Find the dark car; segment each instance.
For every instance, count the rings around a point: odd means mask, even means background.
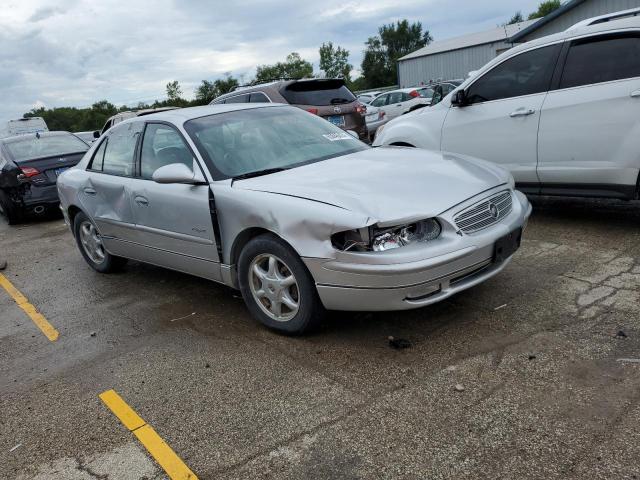
[[[235,103],[281,103],[293,105],[323,118],[344,130],[356,132],[361,140],[367,140],[368,136],[365,120],[366,108],[347,87],[343,79],[302,79],[298,80],[281,80],[260,84],[240,87],[233,91],[214,99],[210,104]]]
[[[423,90],[431,90],[431,102],[430,106],[433,106],[441,102],[447,95],[458,87],[462,84],[462,80],[447,80],[425,86]]]
[[[59,202],[56,186],[56,181],[59,174],[78,163],[89,148],[88,144],[69,132],[43,132],[41,133],[21,135],[0,139],[0,211],[12,225],[20,221],[25,213],[43,214],[47,209],[57,206]]]

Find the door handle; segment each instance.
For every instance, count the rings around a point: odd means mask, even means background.
[[[631,92],[630,96],[633,98],[640,98],[640,89],[632,92]]]
[[[535,109],[527,109],[523,108],[515,111],[510,114],[510,117],[515,118],[515,117],[526,116],[531,115],[535,113]]]
[[[138,204],[142,206],[148,206],[149,202],[147,198],[140,196],[136,196],[134,199],[134,201]]]
[[[85,194],[89,195],[94,196],[97,194],[96,190],[95,190],[91,188],[84,188],[83,190]]]

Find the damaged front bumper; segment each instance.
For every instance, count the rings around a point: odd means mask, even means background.
[[[318,292],[325,308],[332,310],[361,311],[380,311],[413,309],[435,303],[461,291],[483,282],[500,272],[510,261],[511,255],[503,259],[496,255],[496,241],[509,234],[524,229],[531,213],[531,205],[521,192],[513,192],[513,206],[511,212],[497,223],[483,230],[470,234],[458,232],[452,217],[478,200],[472,199],[442,214],[438,218],[441,223],[450,227],[443,229],[442,237],[435,241],[411,245],[387,252],[341,252],[333,259],[303,258],[316,283]]]

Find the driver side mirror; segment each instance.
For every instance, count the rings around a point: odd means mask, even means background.
[[[451,104],[454,106],[463,107],[469,105],[467,94],[465,90],[463,89],[462,89],[454,93],[451,99]]]
[[[94,139],[98,139],[100,136],[100,131],[98,130],[94,131],[93,132],[93,137]]]
[[[156,183],[163,184],[180,184],[199,185],[206,184],[206,180],[201,173],[194,160],[195,172],[186,165],[182,163],[173,163],[159,168],[153,173],[152,178]]]

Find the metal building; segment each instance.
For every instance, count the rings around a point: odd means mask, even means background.
[[[399,59],[398,64],[398,80],[402,87],[412,86],[438,79],[465,79],[469,72],[478,69],[504,51],[512,47],[514,43],[521,43],[562,31],[584,19],[617,11],[640,7],[640,0],[568,0],[559,9],[540,19],[496,28],[492,30],[435,42]]]

